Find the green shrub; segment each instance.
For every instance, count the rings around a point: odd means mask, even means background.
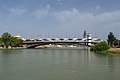
[[[110,48],[108,44],[104,41],[102,42],[101,42],[97,44],[95,44],[95,45],[91,47],[91,51],[104,51],[109,49]]]
[[[4,32],[2,36],[0,38],[0,46],[5,48],[12,47],[10,48],[14,47],[18,47],[22,46],[22,44],[23,40],[18,38],[16,38],[12,36],[11,35],[10,33],[6,32]]]

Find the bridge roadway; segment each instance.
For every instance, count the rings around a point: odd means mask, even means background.
[[[62,43],[66,44],[69,43],[74,44],[87,43],[95,44],[99,42],[95,41],[89,42],[87,41],[26,41],[22,43],[25,44],[51,44]]]
[[[89,46],[88,43],[95,44],[99,42],[95,41],[89,42],[85,41],[27,41],[22,43],[24,44],[22,45],[27,45],[27,48],[33,48],[40,45],[44,45],[55,44],[62,44],[60,45],[64,44],[69,45],[75,44],[82,45]]]

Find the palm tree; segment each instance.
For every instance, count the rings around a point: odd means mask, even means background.
[[[110,45],[112,48],[115,40],[116,40],[116,36],[115,38],[114,35],[111,31],[108,36],[108,40],[107,40],[109,45]]]

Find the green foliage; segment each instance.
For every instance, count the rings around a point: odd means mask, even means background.
[[[104,51],[109,49],[110,48],[108,44],[104,41],[102,42],[101,42],[97,44],[95,44],[95,45],[91,47],[91,51]]]
[[[18,47],[23,46],[21,45],[23,41],[22,40],[15,37],[11,37],[10,46],[13,47]]]
[[[6,32],[4,33],[3,33],[2,37],[0,39],[0,46],[5,47],[3,48],[8,48],[9,46],[12,47],[17,47],[22,46],[22,42],[24,42],[20,39],[16,38],[12,36],[11,35],[10,33]]]
[[[116,36],[115,38],[114,35],[111,31],[108,36],[108,40],[107,40],[109,45],[112,46],[113,46],[113,42],[116,40]]]
[[[4,44],[1,37],[0,39],[0,46],[4,46],[2,45]]]
[[[2,41],[5,48],[9,48],[8,47],[10,44],[11,36],[12,35],[7,32],[6,32],[4,33],[3,34],[1,38]]]

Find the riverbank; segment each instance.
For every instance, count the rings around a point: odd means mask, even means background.
[[[112,53],[116,53],[120,54],[120,48],[109,48],[111,49],[107,50],[108,52]]]
[[[0,49],[26,49],[26,47],[11,47],[13,48],[9,47],[7,48],[0,47]]]

